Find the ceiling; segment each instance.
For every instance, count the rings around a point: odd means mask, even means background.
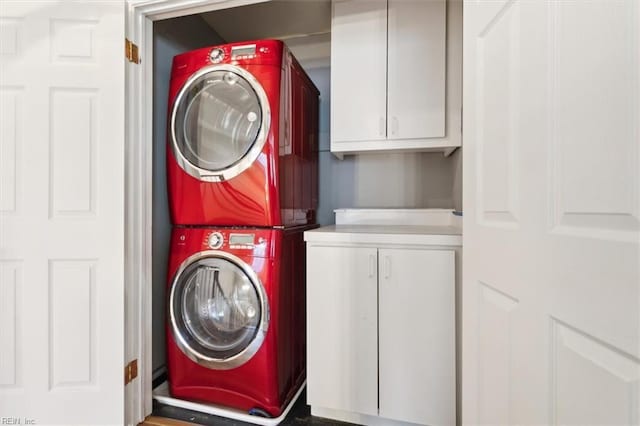
[[[230,42],[269,38],[288,39],[321,33],[329,33],[331,25],[331,0],[273,0],[267,2],[204,13],[201,15],[205,22],[217,32],[225,41]]]

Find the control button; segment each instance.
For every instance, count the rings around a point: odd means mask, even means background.
[[[214,48],[210,53],[209,57],[212,63],[217,63],[221,62],[224,58],[224,53],[223,49],[219,48]]]
[[[208,246],[212,249],[218,249],[223,246],[224,239],[222,234],[218,232],[214,232],[209,235],[208,240]]]

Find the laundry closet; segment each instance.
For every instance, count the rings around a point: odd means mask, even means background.
[[[640,274],[640,160],[638,112],[640,105],[640,9],[637,0],[595,1],[447,0],[396,0],[276,1],[242,0],[4,1],[0,5],[0,372],[0,413],[13,424],[138,424],[153,411],[153,397],[160,398],[167,365],[165,333],[170,229],[166,158],[167,106],[172,56],[198,48],[237,41],[237,56],[252,56],[251,40],[274,37],[285,41],[319,92],[317,228],[296,237],[307,250],[307,401],[314,416],[385,426],[395,422],[442,424],[638,424]],[[269,236],[228,230],[222,237],[190,230],[198,247],[215,247],[223,240],[240,250]],[[223,279],[215,265],[208,265],[212,283]],[[261,120],[256,109],[243,114],[250,124]],[[247,319],[257,314],[242,304]]]
[[[274,38],[284,41],[319,91],[319,116],[317,152],[319,163],[317,223],[322,226],[336,223],[336,209],[384,211],[391,219],[395,211],[422,211],[432,209],[447,220],[452,211],[462,209],[461,103],[462,7],[461,2],[433,2],[439,5],[434,11],[421,11],[417,17],[411,17],[411,6],[399,8],[405,15],[392,16],[389,29],[393,34],[387,35],[387,2],[349,2],[337,2],[337,12],[329,0],[299,2],[273,1],[157,21],[153,25],[153,226],[152,239],[153,282],[152,323],[153,347],[152,356],[154,384],[161,383],[166,377],[166,331],[168,263],[172,227],[167,196],[167,135],[169,111],[167,105],[173,56],[181,53],[221,44]],[[353,40],[332,49],[332,13],[335,20],[340,13],[345,21],[356,16],[364,22],[377,14],[385,23],[385,28],[342,27],[337,36]],[[409,134],[407,120],[399,122],[405,138],[396,137],[398,118],[394,108],[407,107],[410,117],[425,111],[433,112],[424,137]],[[387,68],[390,73],[389,78],[405,86],[387,107]],[[435,51],[434,75],[423,75],[430,58],[420,58],[419,51]],[[375,141],[363,142],[368,136],[357,135],[363,129],[368,131],[366,121],[375,121]],[[362,56],[368,60],[361,66],[347,59],[363,47],[370,50]],[[368,40],[357,41],[358,33],[376,35],[382,52]],[[433,37],[432,47],[417,42],[407,45],[411,38],[426,41]],[[384,86],[385,93],[370,95],[369,90]],[[425,33],[425,18],[434,29],[435,34]],[[391,37],[393,54],[386,52],[387,37]],[[337,66],[339,73],[332,83],[332,66]],[[417,89],[408,87],[418,78]],[[338,131],[338,137],[332,139],[331,130]],[[421,92],[434,94],[432,100]],[[370,55],[380,63],[370,63]],[[369,82],[370,74],[378,79]],[[378,104],[378,110],[367,110]],[[377,117],[380,110],[386,117]]]

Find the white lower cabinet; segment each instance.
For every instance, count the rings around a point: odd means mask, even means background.
[[[308,353],[307,396],[308,403],[328,408],[373,415],[378,415],[378,389],[377,374],[378,364],[377,317],[378,305],[377,282],[377,250],[373,248],[331,247],[307,247],[307,295]]]
[[[378,253],[379,267],[378,292],[379,296],[378,333],[379,355],[379,415],[386,418],[431,425],[455,425],[455,254],[453,250],[379,249]]]
[[[455,251],[446,249],[339,246],[310,244],[307,249],[308,380],[307,385],[308,404],[318,408],[366,415],[386,419],[429,425],[452,425],[456,424],[455,357]],[[340,419],[354,421],[354,417]]]

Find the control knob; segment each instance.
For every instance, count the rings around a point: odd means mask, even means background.
[[[208,240],[208,246],[212,249],[218,249],[222,247],[224,240],[223,235],[219,232],[214,232],[209,235]]]
[[[210,52],[209,57],[211,62],[213,63],[217,63],[221,62],[224,58],[224,53],[223,49],[219,48],[215,48]]]

